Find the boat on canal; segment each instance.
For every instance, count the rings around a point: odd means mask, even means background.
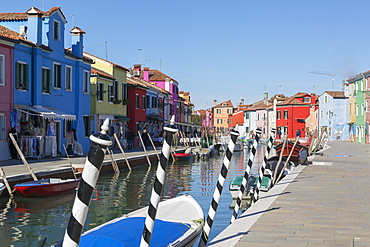
[[[177,161],[194,161],[196,156],[196,154],[190,153],[175,153],[174,155],[173,153],[174,160]]]
[[[203,214],[202,208],[191,195],[187,194],[160,202],[155,221],[150,243],[151,246],[191,246],[198,238],[202,230]],[[147,214],[149,207],[144,207],[103,224],[84,233],[81,237],[79,245],[80,247],[118,246],[139,246],[141,240]]]
[[[68,179],[50,178],[47,178],[34,181],[30,181],[14,185],[14,189],[21,195],[28,197],[40,197],[56,195],[68,192],[76,189],[79,183],[80,179]]]

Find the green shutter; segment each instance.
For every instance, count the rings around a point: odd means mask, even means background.
[[[25,64],[24,67],[24,82],[25,88],[23,89],[28,90],[29,80],[29,70],[28,66],[29,68],[28,64]]]
[[[20,89],[20,63],[16,63],[16,89]]]
[[[50,94],[51,92],[51,71],[49,68],[47,71],[47,89]]]

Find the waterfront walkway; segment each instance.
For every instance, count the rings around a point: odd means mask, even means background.
[[[329,142],[329,148],[323,151],[324,156],[315,156],[311,165],[307,166],[299,166],[268,192],[262,195],[260,199],[231,225],[210,242],[209,246],[215,247],[223,246],[227,247],[232,246],[240,247],[249,246],[267,247],[274,246],[297,247],[301,246],[340,247],[359,247],[370,246],[370,145],[345,142]]]

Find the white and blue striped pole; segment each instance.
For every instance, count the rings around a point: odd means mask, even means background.
[[[96,185],[107,148],[113,144],[110,138],[106,133],[109,129],[109,119],[107,118],[101,127],[101,132],[90,136],[91,144],[85,164],[78,190],[75,199],[68,225],[61,246],[66,247],[73,247],[78,246],[83,228],[87,215],[93,191]]]
[[[233,223],[237,217],[241,204],[244,191],[245,191],[248,179],[252,165],[253,164],[256,153],[259,140],[260,139],[261,129],[256,129],[256,134],[255,134],[253,143],[252,148],[249,155],[248,161],[245,172],[243,178],[235,205],[233,215],[232,215],[230,223]]]
[[[231,140],[229,142],[224,159],[221,170],[211,203],[206,221],[203,229],[203,233],[200,241],[198,247],[202,247],[206,246],[216,213],[222,192],[223,188],[227,175],[232,155],[234,151],[236,142],[239,135],[239,132],[235,130],[230,131],[231,136]]]
[[[277,129],[273,128],[271,130],[270,136],[268,140],[267,146],[265,152],[264,158],[259,170],[259,177],[258,179],[256,188],[254,192],[251,204],[255,203],[258,200],[259,196],[260,189],[262,182],[267,163],[268,163],[268,159],[270,152],[271,149],[273,145],[276,130]]]
[[[172,116],[171,121],[169,127],[164,127],[164,140],[160,158],[157,169],[156,175],[148,209],[148,213],[146,218],[141,240],[140,245],[142,247],[150,245],[150,241],[152,234],[153,229],[158,206],[163,187],[165,180],[165,175],[166,167],[170,158],[171,145],[173,138],[174,134],[178,132],[178,130],[174,124],[174,116]]]

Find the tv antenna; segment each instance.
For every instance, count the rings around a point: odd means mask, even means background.
[[[311,72],[310,70],[310,73],[323,75],[327,75],[332,76],[332,89],[334,89],[334,76],[336,76],[335,74],[331,72],[321,71],[312,70]]]

